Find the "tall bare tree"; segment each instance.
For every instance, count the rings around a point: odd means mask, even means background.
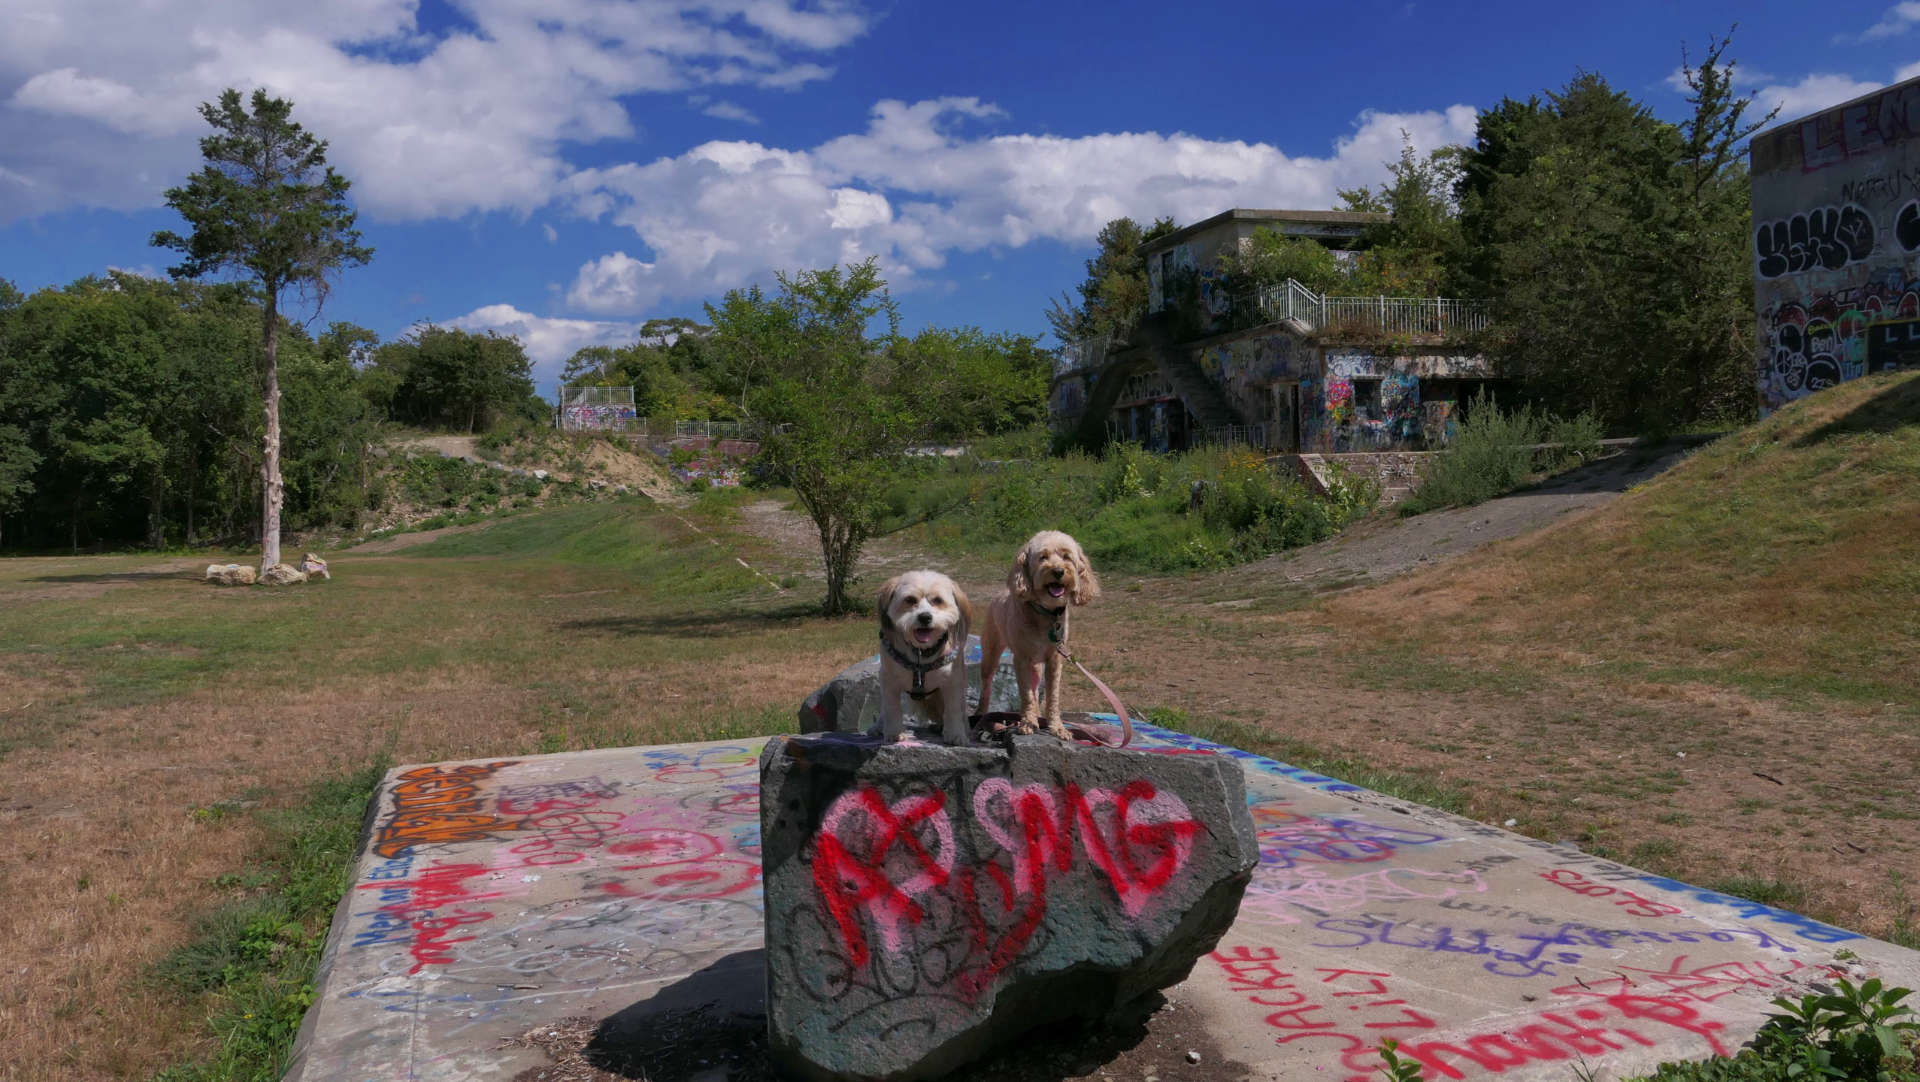
[[[184,186],[167,189],[166,201],[193,228],[190,237],[163,230],[152,235],[152,244],[181,252],[182,262],[168,270],[177,279],[225,272],[254,283],[263,301],[264,417],[262,572],[280,561],[281,512],[285,493],[280,467],[281,438],[278,363],[281,299],[292,288],[311,299],[317,313],[327,294],[331,276],[346,266],[366,264],[373,250],[360,244],[355,212],[345,200],[350,184],[326,163],[327,145],[291,120],[292,103],[256,89],[247,104],[236,89],[228,88],[216,103],[203,103],[200,112],[214,130],[199,143],[205,164]]]

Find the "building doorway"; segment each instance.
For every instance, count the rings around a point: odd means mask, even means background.
[[[1271,408],[1272,424],[1268,434],[1268,448],[1283,453],[1298,453],[1300,449],[1299,431],[1300,405],[1299,383],[1290,381],[1273,384],[1270,389],[1272,397]]]

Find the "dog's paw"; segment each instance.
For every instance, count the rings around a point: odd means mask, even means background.
[[[1070,740],[1069,731],[1061,719],[1054,718],[1048,720],[1045,728],[1048,733],[1063,741]]]
[[[1038,717],[1023,717],[1013,725],[1013,730],[1016,735],[1031,735],[1039,731],[1040,726]]]

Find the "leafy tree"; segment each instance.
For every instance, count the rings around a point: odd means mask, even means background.
[[[1116,341],[1125,341],[1149,310],[1150,282],[1145,261],[1137,250],[1143,244],[1176,231],[1179,227],[1171,218],[1160,218],[1144,228],[1126,216],[1108,221],[1096,237],[1099,252],[1085,263],[1087,275],[1078,288],[1078,301],[1065,294],[1051,302],[1046,318],[1057,339],[1063,344],[1102,334],[1112,334]]]
[[[921,405],[928,418],[926,436],[938,440],[960,440],[983,434],[997,434],[1043,423],[1047,412],[1047,391],[1054,361],[1034,337],[1004,333],[989,334],[971,327],[957,329],[929,328],[898,347],[903,357],[917,370],[940,374],[927,388],[927,400]]]
[[[1735,26],[1725,38],[1709,38],[1707,54],[1697,68],[1684,53],[1682,71],[1694,112],[1680,124],[1683,150],[1676,179],[1679,186],[1672,250],[1676,281],[1667,320],[1674,332],[1672,365],[1668,369],[1669,398],[1686,406],[1672,421],[1704,417],[1740,421],[1752,416],[1756,403],[1751,387],[1754,287],[1749,244],[1751,185],[1741,148],[1752,134],[1771,123],[1779,111],[1777,106],[1756,120],[1745,119],[1754,99],[1733,93],[1735,62],[1723,59]]]
[[[570,385],[633,386],[637,411],[643,416],[682,419],[737,419],[741,408],[737,403],[741,391],[717,365],[708,341],[712,329],[685,317],[648,320],[642,327],[638,341],[625,347],[597,346],[581,348],[569,359],[562,373],[562,381]]]
[[[369,401],[389,418],[406,423],[475,432],[514,417],[537,418],[545,408],[535,408],[530,360],[516,338],[491,332],[479,333],[427,324],[374,350],[361,379]]]
[[[211,273],[230,272],[256,285],[262,300],[263,396],[262,570],[280,562],[281,511],[286,498],[282,474],[279,357],[282,297],[289,288],[302,290],[319,308],[328,290],[330,277],[346,266],[366,264],[373,252],[362,244],[346,194],[351,184],[326,164],[326,145],[291,119],[292,103],[255,89],[248,107],[237,90],[228,88],[216,103],[203,103],[200,114],[215,131],[199,144],[206,164],[181,187],[167,189],[167,202],[193,228],[190,237],[164,230],[153,234],[152,244],[181,252],[183,261],[168,270],[175,278],[198,278]]]
[[[25,367],[16,356],[11,331],[11,316],[25,299],[11,282],[0,278],[0,542],[4,542],[4,521],[34,490],[32,477],[41,457],[31,444],[27,431],[16,424],[7,423],[13,399],[19,397],[26,383]]]
[[[1455,269],[1464,251],[1455,196],[1464,151],[1458,147],[1439,147],[1424,157],[1416,153],[1405,131],[1399,160],[1388,164],[1391,179],[1376,189],[1359,188],[1339,192],[1349,210],[1379,212],[1391,217],[1368,227],[1361,237],[1363,247],[1346,286],[1356,293],[1402,296],[1442,296],[1456,292]]]
[[[1525,173],[1532,160],[1533,126],[1541,122],[1546,111],[1537,95],[1524,102],[1505,97],[1495,108],[1478,114],[1475,145],[1463,151],[1455,191],[1464,248],[1461,266],[1463,295],[1492,296],[1498,292],[1497,237],[1492,193],[1504,181]]]
[[[260,421],[255,350],[262,313],[240,286],[173,283],[118,273],[43,291],[0,313],[0,480],[7,488],[4,510],[24,522],[7,537],[33,544],[108,540],[149,544],[259,536]],[[365,503],[370,432],[345,358],[330,362],[346,379],[319,387],[312,375],[325,352],[296,326],[286,329],[281,358],[290,408],[285,440],[289,522],[348,521]]]
[[[909,469],[908,448],[928,427],[923,393],[929,385],[924,367],[928,353],[899,348],[898,314],[872,259],[854,266],[779,275],[779,295],[767,296],[757,288],[730,291],[719,305],[707,305],[716,349],[731,369],[755,373],[746,396],[754,419],[764,425],[760,457],[794,491],[818,530],[827,580],[824,610],[832,615],[860,609],[847,593],[852,567],[867,540],[874,536],[886,509],[885,489]],[[877,320],[879,333],[868,331]]]
[[[1713,38],[1701,64],[1683,63],[1693,114],[1680,124],[1669,124],[1595,74],[1582,73],[1543,102],[1507,102],[1483,115],[1475,147],[1467,153],[1456,189],[1463,205],[1463,233],[1476,250],[1465,261],[1466,275],[1491,290],[1501,313],[1494,345],[1504,369],[1533,398],[1563,416],[1591,410],[1615,429],[1656,432],[1710,417],[1737,419],[1751,414],[1751,287],[1748,186],[1739,146],[1761,124],[1744,120],[1752,100],[1735,95],[1727,39]]]

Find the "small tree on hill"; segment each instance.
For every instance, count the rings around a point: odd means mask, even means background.
[[[875,534],[886,509],[885,491],[907,467],[907,450],[926,425],[914,391],[924,386],[916,352],[899,348],[898,315],[873,260],[843,270],[838,267],[779,277],[780,295],[770,298],[757,289],[731,291],[719,306],[707,306],[717,350],[743,368],[750,359],[757,378],[747,397],[753,419],[763,425],[760,457],[795,493],[818,529],[827,581],[824,611],[833,615],[860,609],[847,593],[852,567],[865,543]],[[882,322],[881,334],[869,336],[869,323]]]
[[[182,262],[168,270],[175,278],[194,278],[225,271],[256,284],[263,302],[264,416],[262,571],[280,561],[280,522],[285,493],[280,466],[281,439],[278,358],[281,298],[288,288],[300,289],[313,300],[317,312],[328,291],[329,277],[345,266],[366,264],[373,250],[360,244],[355,213],[345,200],[350,183],[326,164],[327,145],[291,120],[292,103],[256,89],[247,105],[237,90],[228,88],[216,103],[203,103],[200,112],[215,131],[199,143],[206,164],[184,186],[168,189],[165,200],[193,228],[190,237],[163,230],[153,234],[152,244],[181,252]]]

